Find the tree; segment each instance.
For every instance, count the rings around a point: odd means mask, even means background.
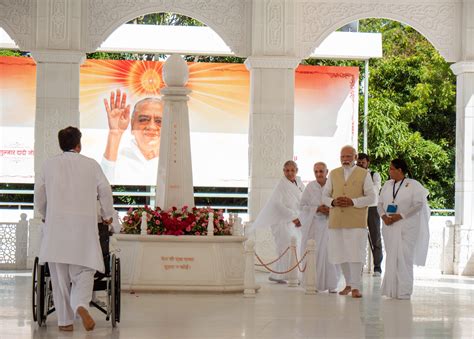
[[[368,32],[378,31],[382,33],[384,58],[371,61],[370,71],[369,100],[369,152],[374,158],[374,164],[382,173],[386,175],[389,160],[395,157],[401,157],[407,160],[413,176],[425,185],[430,190],[430,205],[435,208],[452,208],[454,204],[455,128],[455,102],[456,80],[447,63],[427,40],[419,33],[412,28],[401,23],[382,19],[369,19],[361,22],[361,30]]]
[[[360,20],[360,32],[377,32],[382,33],[383,58],[370,61],[368,138],[368,152],[372,159],[372,166],[380,173],[385,181],[388,177],[389,160],[399,157],[406,160],[411,170],[410,176],[420,181],[430,192],[430,204],[432,208],[454,208],[455,127],[455,78],[447,63],[424,37],[412,28],[402,23],[383,19]],[[359,61],[308,60],[304,63],[316,65],[358,66],[364,75],[364,63]],[[360,88],[359,112],[363,112],[364,102],[363,89]],[[363,122],[363,116],[359,114],[361,126]],[[362,144],[362,130],[358,140]]]

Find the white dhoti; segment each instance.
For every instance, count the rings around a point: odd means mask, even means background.
[[[48,263],[50,271],[55,309],[57,314],[59,326],[65,326],[73,324],[78,307],[84,307],[87,311],[92,298],[95,270],[87,267],[77,265],[58,263]]]
[[[351,286],[354,289],[361,289],[361,277],[363,264],[366,260],[367,242],[367,228],[341,228],[339,229],[329,229],[328,254],[329,262],[333,264],[340,264],[347,286]]]

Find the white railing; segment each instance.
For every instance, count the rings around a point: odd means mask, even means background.
[[[0,222],[0,239],[1,243],[0,248],[0,269],[26,269],[27,257],[28,231],[28,223],[26,214],[22,213],[20,217],[21,219],[16,223]]]
[[[465,261],[466,257],[472,254],[474,247],[473,230],[456,227],[452,223],[455,217],[432,216],[430,222],[430,244],[426,266],[428,268],[435,269],[448,274],[453,272],[453,265],[459,261]],[[26,268],[28,251],[30,251],[29,256],[38,254],[33,252],[34,246],[28,246],[28,238],[31,244],[37,242],[39,238],[38,231],[39,226],[33,224],[29,226],[26,213],[22,213],[19,222],[0,222],[0,269],[22,269]],[[365,267],[365,272],[371,272],[372,268],[370,264],[372,260],[370,253],[370,247],[368,251],[367,263]],[[240,216],[245,220],[246,216],[241,214]],[[456,240],[463,239],[462,242]]]
[[[195,192],[193,197],[198,198],[222,199],[227,198],[248,199],[248,193],[230,192],[231,193],[218,192]],[[123,196],[134,198],[148,198],[148,205],[154,205],[155,193],[153,189],[147,192],[121,191],[114,191],[113,195],[118,197]],[[219,209],[224,210],[225,213],[229,213],[239,211],[248,211],[248,206],[210,204],[210,205],[197,204],[196,207],[210,207],[214,209]],[[13,206],[18,211],[25,209],[33,210],[32,209],[34,205],[33,202],[24,202],[0,201],[0,209],[7,207],[11,209]],[[33,190],[16,189],[0,189],[0,194],[5,195],[9,194],[20,195],[33,196],[34,192]],[[122,204],[114,204],[114,208],[120,210],[127,209],[131,207],[143,206],[143,203],[131,204]],[[30,200],[33,200],[32,196]]]

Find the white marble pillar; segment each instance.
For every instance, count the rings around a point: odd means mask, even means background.
[[[451,68],[457,77],[456,123],[456,162],[455,185],[455,238],[454,273],[462,275],[474,275],[474,261],[473,257],[474,239],[474,229],[473,225],[474,215],[474,192],[473,188],[474,170],[473,162],[474,158],[474,61],[463,61],[452,65]]]
[[[283,174],[282,170],[284,162],[293,159],[294,131],[294,96],[295,70],[300,60],[296,58],[280,57],[249,57],[244,63],[249,70],[251,82],[249,141],[249,220],[253,221],[269,197],[271,192],[279,179]]]
[[[171,55],[167,60],[163,66],[163,79],[167,87],[161,90],[162,98],[164,105],[162,127],[161,132],[160,155],[157,178],[156,197],[156,205],[166,209],[170,207],[175,206],[179,208],[186,205],[190,207],[194,206],[193,185],[191,156],[190,135],[189,118],[187,102],[189,99],[188,95],[191,91],[184,87],[187,82],[189,74],[188,67],[185,61],[178,55]],[[212,160],[210,156],[209,161],[209,166],[212,166]]]
[[[299,63],[299,59],[295,58],[265,56],[267,57],[249,57],[244,63],[249,70],[251,82],[249,139],[249,193],[248,205],[250,222],[254,221],[260,211],[268,200],[276,184],[283,174],[283,163],[293,159],[294,137],[294,97],[295,69]],[[256,230],[254,235],[256,242],[256,249],[259,255],[267,261],[274,258],[280,254],[275,252],[275,246],[273,237],[269,228]]]
[[[39,173],[44,162],[47,158],[60,152],[57,136],[59,130],[68,126],[79,127],[80,118],[79,109],[79,89],[80,85],[79,78],[80,66],[85,58],[85,54],[80,52],[64,51],[32,51],[32,55],[37,64],[36,89],[35,141],[34,146],[34,166],[35,174]],[[39,242],[39,226],[42,222],[37,219],[37,214],[35,210],[35,219],[30,220],[30,227],[28,255],[28,268],[32,265],[34,258],[38,254]]]

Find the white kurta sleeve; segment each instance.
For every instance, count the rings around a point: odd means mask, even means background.
[[[333,188],[332,187],[332,183],[331,176],[329,176],[324,187],[322,195],[322,203],[327,206],[329,207],[333,206],[331,204],[333,200],[332,196],[332,192]]]
[[[355,209],[356,208],[363,208],[372,205],[376,202],[376,194],[374,189],[374,185],[370,174],[368,171],[364,181],[363,192],[364,190],[364,195],[361,197],[352,199],[354,204]]]
[[[375,172],[373,172],[373,182],[374,188],[376,192],[376,195],[378,195],[380,191],[382,186],[381,181],[381,177],[379,173]]]
[[[388,182],[390,181],[387,181],[382,188],[380,192],[378,200],[377,209],[379,216],[381,217],[387,213],[385,213],[384,204],[384,198],[385,192],[388,186]]]
[[[313,188],[310,183],[304,191],[300,203],[300,213],[298,217],[300,221],[303,225],[303,227],[307,226],[309,227],[316,212],[317,207],[318,207],[315,203],[315,198],[312,192]]]
[[[42,219],[46,218],[46,212],[47,202],[46,193],[45,180],[44,176],[45,166],[43,166],[41,173],[39,176],[34,188],[34,199],[36,208]]]
[[[300,205],[301,210],[307,212],[311,211],[315,211],[318,206],[315,202],[311,190],[312,188],[308,185],[304,191],[303,192],[301,200]]]
[[[97,164],[97,181],[98,183],[97,188],[98,198],[100,202],[101,208],[101,215],[103,219],[109,219],[114,217],[115,211],[113,207],[113,200],[112,191],[109,183],[101,168]]]
[[[412,181],[412,183],[415,187],[413,189],[413,197],[412,204],[409,209],[402,214],[401,212],[401,215],[404,219],[412,216],[421,211],[426,202],[426,198],[428,194],[426,190],[422,185],[415,181]]]

